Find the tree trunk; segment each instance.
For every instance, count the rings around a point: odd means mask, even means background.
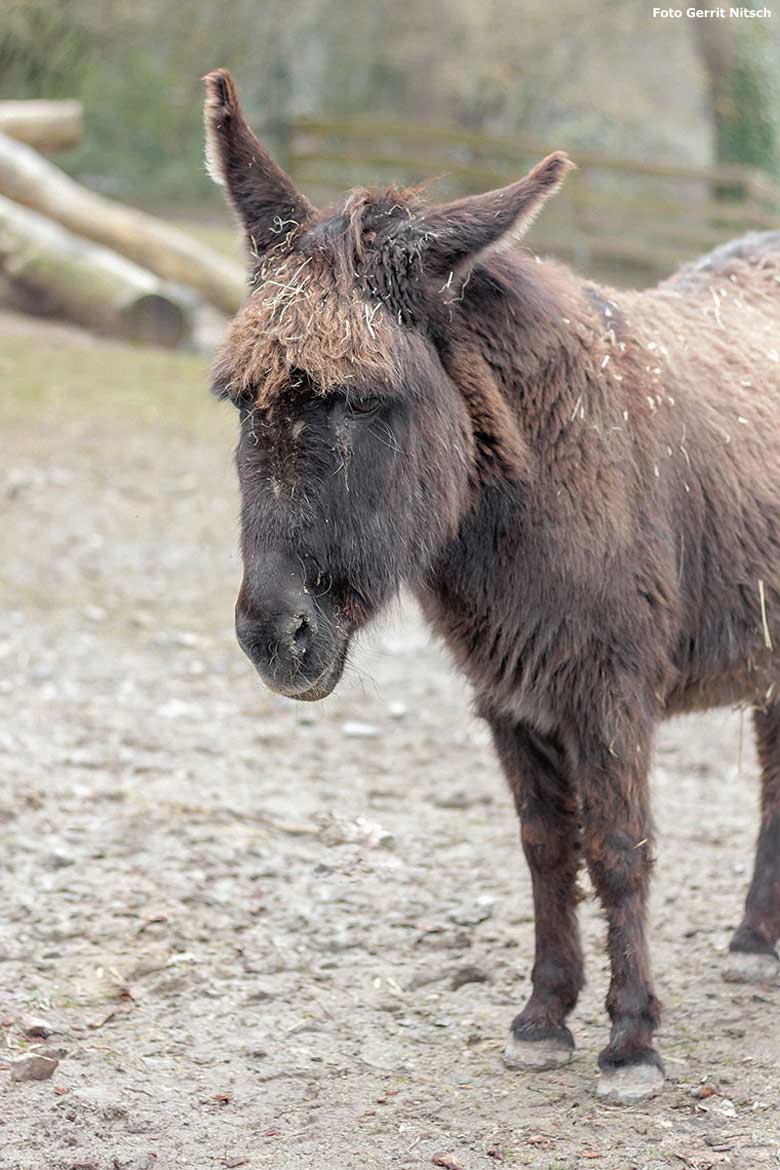
[[[87,190],[29,147],[0,134],[0,193],[56,221],[71,231],[112,249],[165,279],[193,287],[208,301],[227,314],[233,314],[243,301],[246,291],[245,279],[241,267],[200,244],[175,228],[139,211],[122,205]]]
[[[706,72],[715,142],[715,164],[721,166],[745,166],[772,172],[778,163],[778,135],[773,121],[771,84],[761,57],[759,40],[761,29],[741,30],[735,20],[693,20],[691,24],[700,58]],[[737,187],[719,191],[720,196],[744,197],[744,192]]]
[[[20,101],[0,101],[0,132],[43,152],[50,152],[72,148],[81,144],[83,137],[83,113],[81,101],[64,101],[24,100]]]
[[[21,294],[27,309],[45,315],[59,315],[93,330],[136,341],[174,347],[185,337],[189,329],[189,307],[154,275],[121,256],[73,235],[49,220],[0,196],[0,271]]]

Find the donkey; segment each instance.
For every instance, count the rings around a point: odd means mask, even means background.
[[[780,232],[753,234],[714,251],[648,292],[615,292],[579,278],[558,264],[538,261],[514,245],[573,165],[554,152],[516,183],[486,194],[431,206],[417,190],[354,191],[338,211],[319,213],[271,158],[247,124],[228,72],[208,75],[205,113],[209,167],[237,215],[248,243],[251,295],[232,323],[213,370],[213,390],[241,412],[237,462],[242,498],[243,579],[236,606],[237,639],[265,683],[278,693],[309,702],[327,697],[340,679],[353,637],[405,584],[473,686],[477,711],[488,723],[519,814],[522,843],[532,879],[536,932],[532,995],[511,1026],[506,1062],[539,1070],[568,1063],[575,1045],[566,1023],[584,981],[576,916],[578,871],[583,858],[608,920],[610,1040],[599,1056],[598,1094],[610,1101],[635,1101],[659,1091],[664,1069],[653,1039],[661,1013],[652,980],[644,926],[653,849],[647,780],[654,733],[662,717],[739,702],[752,707],[762,771],[762,811],[754,873],[742,922],[731,943],[729,975],[744,980],[777,979],[780,914],[780,378]]]

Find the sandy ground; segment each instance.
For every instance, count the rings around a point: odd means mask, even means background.
[[[408,605],[367,637],[338,693],[319,706],[295,705],[261,690],[234,643],[230,615],[238,577],[230,413],[206,400],[202,362],[71,344],[65,336],[6,328],[0,348],[2,434],[0,568],[0,836],[3,864],[0,928],[0,1060],[7,1064],[31,1043],[23,1029],[43,1019],[61,1063],[49,1081],[17,1083],[0,1067],[0,1167],[4,1170],[129,1170],[247,1166],[253,1170],[394,1170],[438,1165],[474,1170],[523,1165],[547,1170],[780,1166],[780,990],[734,986],[721,981],[724,949],[740,914],[751,858],[757,795],[749,721],[732,712],[670,724],[659,741],[654,782],[660,846],[652,910],[652,948],[666,1017],[660,1039],[670,1078],[662,1098],[628,1110],[596,1104],[595,1056],[606,1039],[603,921],[592,901],[582,907],[590,981],[572,1020],[579,1055],[565,1071],[529,1075],[504,1069],[500,1057],[509,1023],[528,993],[532,951],[531,897],[511,806],[483,727],[471,716],[467,691]],[[717,1092],[697,1099],[691,1089],[705,1082]]]

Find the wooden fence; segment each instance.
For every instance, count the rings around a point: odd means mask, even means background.
[[[669,273],[681,263],[744,231],[780,228],[780,185],[762,173],[748,168],[709,168],[635,160],[573,148],[568,151],[577,165],[561,192],[535,223],[528,238],[529,247],[576,263],[581,269],[624,283],[647,282]],[[299,118],[284,125],[281,144],[288,169],[302,187],[321,200],[353,186],[368,184],[416,183],[433,178],[436,198],[490,189],[513,181],[551,150],[567,145],[556,139],[544,143],[521,135],[503,138],[405,123],[351,120]]]

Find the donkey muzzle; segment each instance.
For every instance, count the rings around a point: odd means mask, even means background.
[[[279,558],[270,558],[262,566],[256,566],[251,581],[245,577],[236,605],[236,634],[239,644],[266,685],[276,692],[292,698],[314,700],[328,695],[340,677],[346,655],[346,646],[340,646],[332,622],[317,604],[297,571],[279,564]]]

